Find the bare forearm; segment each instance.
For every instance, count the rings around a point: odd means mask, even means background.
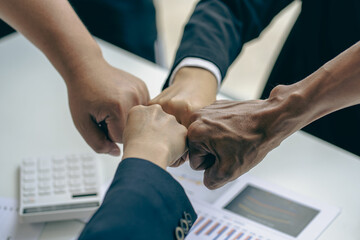
[[[322,117],[332,112],[360,103],[360,42],[357,43],[332,60],[327,63],[316,72],[309,77],[298,83],[303,95],[309,100],[309,103],[315,103],[313,112],[312,121]]]
[[[65,0],[46,1],[42,0],[29,0],[25,1],[19,0],[0,0],[0,17],[9,24],[24,35],[44,53],[63,77],[65,80],[70,78],[70,75],[75,74],[92,62],[102,57],[100,49],[78,17],[68,2]]]
[[[360,41],[324,65],[315,72],[300,82],[287,86],[279,86],[274,89],[267,101],[273,110],[270,115],[276,116],[277,121],[273,121],[283,129],[271,128],[276,131],[282,131],[289,135],[316,120],[324,116],[340,109],[355,105],[360,103]]]

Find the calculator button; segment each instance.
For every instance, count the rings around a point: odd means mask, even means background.
[[[84,181],[85,185],[92,186],[96,185],[96,179],[94,178],[85,178]]]
[[[33,192],[24,192],[21,194],[25,197],[35,197],[35,191],[31,191]]]
[[[75,187],[80,185],[81,183],[80,179],[71,179],[69,180],[69,184],[71,187]]]
[[[34,183],[23,183],[23,189],[26,191],[30,191],[35,190],[36,186]]]
[[[58,180],[54,181],[54,186],[57,187],[62,187],[66,185],[66,184],[65,180]]]
[[[63,164],[54,164],[53,167],[53,171],[56,172],[63,172],[67,169],[65,169],[65,165]]]
[[[53,192],[56,194],[64,194],[66,191],[63,189],[58,189]]]
[[[25,197],[24,199],[23,197],[23,202],[28,204],[31,203],[35,203],[35,198],[31,197]]]
[[[48,173],[39,173],[38,175],[38,179],[42,181],[46,181],[50,180],[51,176],[50,172],[46,172]]]
[[[50,173],[50,168],[42,167],[40,167],[39,170],[40,173]]]
[[[46,189],[50,189],[51,185],[50,186],[50,182],[46,182],[48,181],[44,182],[39,182],[38,186],[40,190],[41,189],[43,190]]]
[[[59,157],[53,157],[52,160],[53,163],[56,164],[62,164],[64,161],[64,159]]]
[[[96,174],[95,170],[93,169],[84,169],[83,173],[85,177],[94,177]]]
[[[35,179],[35,174],[26,174],[22,175],[22,180],[25,182],[35,182],[36,178]]]
[[[68,163],[68,169],[71,170],[80,170],[81,166],[80,163]]]
[[[82,166],[83,168],[87,168],[87,169],[95,167],[94,164],[95,166],[95,162],[93,161],[84,161],[82,162]]]
[[[39,191],[39,195],[41,196],[45,196],[50,195],[51,192],[49,191]]]
[[[82,193],[81,188],[77,187],[78,188],[71,188],[69,189],[72,194],[75,194]]]
[[[53,174],[53,178],[57,180],[62,179],[64,179],[66,176],[65,171],[61,172],[54,172]]]
[[[79,161],[79,157],[78,159],[75,155],[70,155],[66,157],[67,162],[74,162]]]
[[[85,187],[85,191],[88,192],[92,192],[96,193],[97,191],[97,189],[93,187]]]
[[[32,167],[36,165],[36,160],[34,159],[27,159],[23,160],[22,164],[27,167]]]
[[[90,155],[82,155],[81,158],[83,161],[93,161],[94,158]]]
[[[23,166],[22,169],[22,173],[27,174],[34,174],[36,170],[35,165],[33,166]]]
[[[38,162],[38,169],[41,170],[50,170],[51,165],[50,161],[47,160],[49,159],[39,159]]]
[[[75,171],[77,170],[73,171],[69,171],[68,175],[69,175],[70,178],[80,178],[81,176],[81,171]]]

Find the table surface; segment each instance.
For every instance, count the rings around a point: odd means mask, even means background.
[[[18,197],[18,168],[23,157],[30,156],[90,152],[91,150],[74,127],[68,107],[66,87],[61,77],[47,60],[43,54],[19,34],[14,34],[0,40],[0,167],[0,197]],[[257,166],[251,170],[251,174],[266,181],[273,183],[309,197],[341,208],[341,213],[319,238],[319,240],[360,239],[360,158],[354,155],[302,132],[297,132],[284,141],[278,148],[274,150]],[[113,65],[137,76],[145,81],[149,89],[151,97],[155,97],[160,91],[168,71],[139,57],[99,40],[105,58]],[[47,223],[40,239],[74,239],[84,226],[77,221],[65,221],[61,222]],[[102,170],[105,181],[111,179],[121,158],[99,155],[103,159]],[[218,98],[226,98],[220,94]]]

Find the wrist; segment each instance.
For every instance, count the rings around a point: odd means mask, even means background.
[[[271,92],[269,98],[265,100],[264,106],[262,113],[263,121],[269,123],[266,127],[266,136],[269,136],[270,139],[273,139],[279,143],[284,139],[293,133],[299,130],[303,127],[307,125],[309,120],[309,100],[305,92],[297,85],[293,84],[288,86],[280,85],[274,88]]]
[[[155,146],[153,143],[137,141],[133,141],[135,142],[129,142],[124,144],[124,146],[123,159],[128,158],[140,158],[151,162],[166,170],[167,166],[170,164],[171,160],[171,155],[169,149],[164,144],[158,143]]]
[[[205,87],[207,91],[211,93],[215,96],[216,96],[218,84],[217,83],[216,77],[209,71],[205,69],[197,67],[184,67],[180,69],[179,69],[174,78],[173,84],[180,85],[180,84],[185,86],[183,87],[191,87],[195,86],[200,87]]]
[[[103,57],[100,47],[95,43],[88,47],[86,51],[78,49],[75,53],[72,53],[62,57],[60,57],[63,62],[61,67],[58,70],[64,79],[66,85],[71,84],[86,78],[86,76],[90,76],[98,71],[96,69],[105,67],[109,65]]]

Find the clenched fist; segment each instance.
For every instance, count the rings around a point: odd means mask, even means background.
[[[126,122],[129,110],[134,106],[141,104],[147,104],[149,99],[149,94],[146,85],[138,78],[128,73],[113,67],[103,61],[93,68],[76,75],[71,81],[67,81],[69,103],[72,116],[75,126],[88,144],[98,153],[108,153],[117,157],[120,153],[120,149],[115,142],[121,143],[123,132]],[[101,124],[102,128],[98,125]]]

